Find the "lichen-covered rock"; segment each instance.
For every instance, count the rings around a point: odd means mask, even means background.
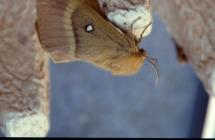
[[[143,32],[145,28],[147,28],[144,33],[142,37],[144,37],[150,34],[152,28],[152,23],[151,4],[151,0],[104,0],[100,0],[98,1],[100,6],[104,11],[108,19],[118,27],[124,30],[131,32],[138,38],[140,38],[142,33]],[[150,26],[147,25],[151,24]]]

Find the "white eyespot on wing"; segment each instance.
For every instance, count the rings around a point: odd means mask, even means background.
[[[94,26],[91,24],[89,24],[85,26],[85,31],[89,33],[94,31]]]

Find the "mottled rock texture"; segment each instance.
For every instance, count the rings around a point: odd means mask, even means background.
[[[104,0],[100,0],[98,1],[100,6],[104,12],[108,20],[112,22],[114,24],[119,28],[126,31],[131,32],[138,38],[144,37],[150,34],[152,27],[152,23],[151,4],[151,0]],[[141,35],[144,30],[143,36],[141,36]]]
[[[183,49],[186,56],[188,60],[192,65],[196,71],[199,77],[203,82],[206,89],[209,94],[215,95],[215,11],[215,0],[203,0],[205,1],[199,0],[154,0],[154,8],[158,13],[167,25],[169,31],[176,41]]]
[[[35,25],[36,17],[35,0],[25,0],[21,1],[11,0],[0,0],[0,127],[3,133],[7,136],[45,136],[49,127],[49,118],[48,75],[48,60],[40,46],[39,42],[37,38],[34,25]]]

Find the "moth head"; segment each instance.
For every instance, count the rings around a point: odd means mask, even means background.
[[[157,59],[150,57],[144,49],[140,48],[138,53],[132,55],[126,58],[125,59],[124,57],[122,61],[118,61],[118,63],[120,67],[119,69],[112,69],[112,73],[115,75],[133,75],[137,73],[140,69],[145,61],[149,62],[150,66],[151,65],[155,72],[156,76],[156,86],[157,86],[159,79],[159,71],[157,63]]]
[[[148,55],[146,51],[142,48],[139,48],[139,52],[143,59],[145,59]]]

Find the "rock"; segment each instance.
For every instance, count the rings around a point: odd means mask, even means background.
[[[0,69],[0,128],[5,135],[5,136],[16,137],[31,137],[38,136],[42,137],[46,135],[49,129],[49,91],[48,82],[49,84],[48,75],[48,59],[41,48],[35,31],[35,23],[36,17],[35,0],[23,0],[22,2],[10,0],[1,0],[0,3]]]
[[[205,1],[197,0],[178,0],[170,1],[160,0],[156,0],[154,4],[154,8],[159,14],[167,26],[169,31],[179,45],[183,47],[184,52],[187,57],[189,63],[191,63],[193,67],[204,84],[205,88],[210,95],[215,95],[215,25],[215,9],[214,4],[215,6],[215,1],[209,0],[203,0]]]

